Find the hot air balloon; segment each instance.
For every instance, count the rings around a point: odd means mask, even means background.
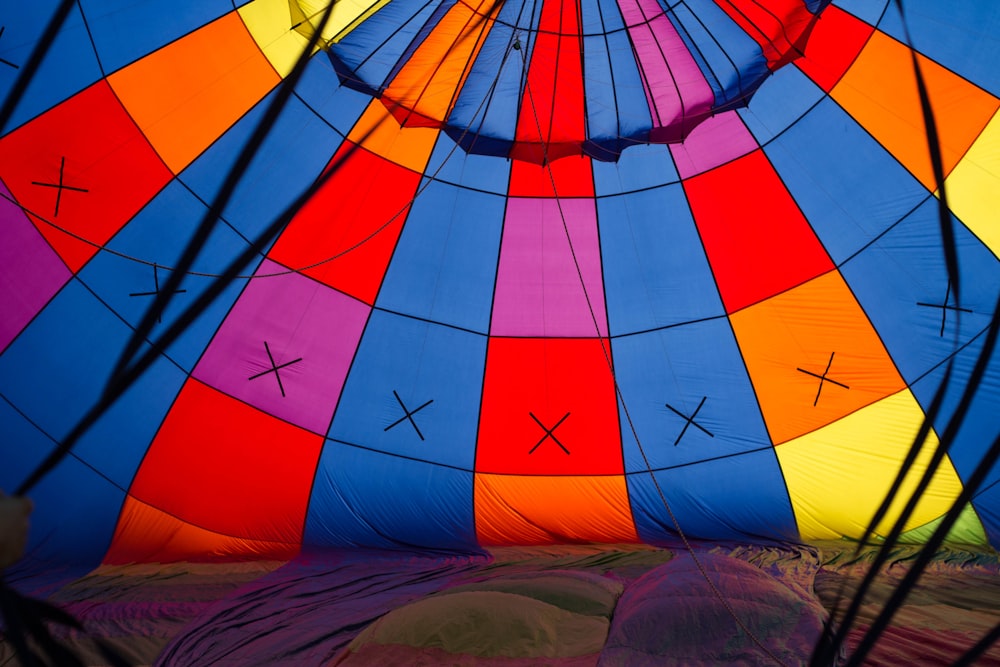
[[[983,467],[1000,432],[1000,362],[992,350],[999,286],[1000,121],[999,8],[992,2],[769,0],[467,2],[252,0],[248,2],[50,1],[9,6],[0,16],[0,90],[7,94],[0,129],[0,419],[0,489],[29,489],[35,505],[27,560],[45,567],[180,562],[286,561],[324,549],[440,555],[530,545],[847,542],[871,539],[921,545],[947,519],[948,541],[992,550],[1000,541],[1000,468]]]

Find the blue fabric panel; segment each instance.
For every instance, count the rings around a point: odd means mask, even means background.
[[[1000,291],[1000,262],[980,241],[961,225],[955,225],[961,290],[958,303],[949,284],[943,252],[929,252],[928,248],[940,247],[941,239],[938,217],[938,200],[931,195],[921,206],[840,268],[842,273],[882,339],[907,383],[912,383],[954,353],[956,344],[964,344],[988,325]],[[961,312],[953,309],[957,306],[973,312]]]
[[[0,483],[7,492],[19,485],[96,403],[132,330],[74,279],[0,357],[0,386],[5,387],[0,409],[0,430],[6,443]],[[184,373],[163,359],[154,364],[77,443],[73,453],[29,493],[37,507],[32,519],[31,548],[39,558],[55,557],[83,562],[98,562],[111,538],[123,497],[148,446],[184,380]]]
[[[647,543],[676,543],[677,529],[664,506],[664,498],[684,535],[691,539],[726,540],[773,540],[798,541],[798,532],[793,513],[774,452],[770,449],[655,473],[658,489],[648,472],[632,474],[627,477],[632,511],[640,538]]]
[[[179,38],[209,23],[234,9],[229,0],[147,0],[138,3],[133,0],[80,0],[81,5],[104,73],[109,74]]]
[[[674,8],[671,18],[678,32],[689,46],[689,50],[697,59],[705,77],[715,92],[715,105],[718,110],[745,105],[750,95],[770,73],[766,60],[758,43],[727,15],[714,0],[688,0]]]
[[[595,191],[598,196],[611,195],[656,187],[669,183],[678,182],[678,175],[669,148],[661,144],[650,144],[629,148],[616,163],[597,162],[593,163]]]
[[[401,456],[472,470],[475,456],[474,447],[457,445],[476,442],[480,396],[484,370],[487,337],[376,310],[372,314],[358,350],[329,433],[330,438]]]
[[[102,75],[81,14],[75,4],[61,30],[48,48],[46,55],[11,118],[0,131],[7,132],[72,96],[100,79]],[[0,84],[0,100],[5,102],[20,73],[31,57],[34,46],[45,31],[60,0],[33,0],[29,2],[5,3],[0,16],[0,25],[4,29],[0,41]]]
[[[324,57],[316,56],[311,58],[296,88],[296,95],[302,103],[323,120],[342,137],[347,135],[358,119],[372,101],[371,96],[341,85],[340,80],[329,60]]]
[[[664,329],[660,331],[614,339],[612,343],[616,378],[620,388],[620,418],[626,472],[678,467],[761,449],[771,449],[771,443],[727,318],[720,319]]]
[[[25,559],[21,562],[34,572],[56,566],[82,565],[88,570],[99,565],[112,539],[121,506],[125,498],[125,491],[94,470],[93,466],[69,456],[33,488],[29,495],[34,504]],[[8,405],[0,400],[0,425],[4,430],[4,437],[15,438],[20,448],[29,449],[51,447],[51,442],[16,416],[10,418]],[[0,475],[0,481],[5,491],[11,491],[24,477],[13,479],[8,486],[6,468]]]
[[[328,442],[323,451],[314,483],[306,522],[304,542],[318,546],[361,546],[416,550],[471,550],[476,548],[473,507],[473,472],[465,471]]]
[[[833,4],[838,7],[848,12],[872,25],[876,25],[879,21],[881,17],[887,10],[896,11],[891,8],[892,0],[834,0]]]
[[[795,123],[825,96],[824,91],[816,85],[795,66],[790,65],[779,69],[757,90],[748,106],[738,112],[760,145],[767,144]]]
[[[920,204],[927,197],[927,190],[879,144],[838,106],[826,98],[779,137],[765,147],[766,154],[835,263],[840,264]]]
[[[487,156],[468,154],[446,135],[441,135],[424,172],[425,176],[443,182],[506,196],[511,163],[506,160],[500,160]]]
[[[47,438],[62,441],[96,403],[132,330],[77,281],[73,280],[67,284],[55,299],[33,321],[0,357],[0,386],[6,387],[4,397],[31,422],[43,425]],[[120,487],[127,488],[146,449],[184,380],[185,374],[166,360],[155,363],[81,440],[74,452]]]
[[[388,82],[388,78],[402,55],[433,13],[437,3],[429,3],[422,0],[394,0],[381,8],[373,15],[329,49],[328,54],[339,73],[353,77],[344,84],[367,91],[376,91]]]
[[[81,280],[114,312],[131,326],[137,326],[154,300],[152,293],[165,286],[170,277],[169,267],[175,266],[205,211],[205,205],[174,180],[142,210],[108,244],[108,251],[99,252],[80,273]],[[186,276],[166,309],[152,333],[155,338],[163,333],[214,281],[228,263],[245,248],[246,242],[227,226],[218,223],[193,266],[193,274]],[[246,280],[236,280],[188,327],[167,353],[170,358],[187,371],[192,370],[208,342],[245,285]],[[257,267],[256,261],[247,270],[248,275]]]
[[[648,102],[628,35],[616,3],[605,0],[583,0],[581,6],[584,34],[584,79],[586,87],[585,100],[589,136],[603,138],[600,143],[588,147],[588,153],[599,159],[616,159],[623,150],[636,142],[646,140],[652,122]]]
[[[527,72],[535,26],[531,20],[538,21],[525,8],[525,3],[508,2],[503,4],[496,23],[489,30],[485,42],[475,60],[448,119],[448,124],[457,129],[450,133],[455,141],[471,150],[497,155],[506,155],[510,148],[509,138],[515,135],[521,96]],[[516,40],[520,48],[513,48]]]
[[[1000,351],[994,349],[990,357],[984,378],[972,397],[968,413],[955,433],[949,454],[959,476],[963,481],[969,478],[987,451],[1000,436],[1000,399]],[[986,336],[985,332],[963,348],[955,356],[952,373],[940,414],[933,424],[940,437],[949,432],[949,425],[966,392],[968,380],[983,350]],[[943,381],[945,369],[943,364],[912,386],[913,392],[926,411]],[[984,486],[1000,484],[1000,465],[994,465],[984,482]],[[998,516],[994,515],[994,535],[997,529]]]
[[[983,488],[973,501],[973,505],[986,531],[989,543],[993,545],[1000,543],[1000,514],[995,509],[1000,506],[1000,480],[996,480]]]
[[[995,95],[1000,96],[1000,70],[997,66],[997,55],[1000,51],[1000,17],[993,2],[942,2],[938,0],[907,0],[904,4],[905,20],[914,49]],[[901,17],[895,6],[891,6],[877,27],[905,44],[906,38]]]
[[[293,98],[287,104],[248,168],[223,213],[226,223],[249,240],[253,240],[297,198],[320,174],[342,141],[341,137],[297,99]],[[212,202],[238,154],[254,130],[271,99],[270,94],[218,140],[178,177],[207,205]],[[266,251],[269,244],[260,250]]]
[[[692,219],[680,183],[597,200],[607,313],[612,337],[724,315],[724,310],[695,225]]]
[[[482,333],[488,333],[506,199],[500,196],[431,181],[414,202],[382,285],[376,305],[382,308]]]

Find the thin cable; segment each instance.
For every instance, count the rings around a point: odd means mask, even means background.
[[[742,631],[769,657],[782,667],[786,664],[745,624],[711,578],[680,525],[656,477],[632,419],[622,391],[616,377],[609,349],[610,339],[607,345],[602,342],[601,348],[611,376],[616,395],[621,406],[646,468],[660,499],[685,547],[713,594],[722,604],[730,616]],[[563,229],[577,275],[597,337],[603,341],[604,337],[593,306],[573,243],[551,165],[547,158],[547,142],[543,136],[541,127],[532,96],[530,86],[526,86],[527,99],[531,107],[544,157],[543,164],[549,177]]]

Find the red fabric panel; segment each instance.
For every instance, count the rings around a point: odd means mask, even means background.
[[[100,81],[6,136],[0,143],[0,177],[46,239],[72,271],[76,272],[143,206],[173,177],[125,111],[106,82]]]
[[[191,379],[185,386],[153,442],[131,486],[130,495],[142,502],[199,528],[226,536],[296,545],[300,544],[312,481],[323,442],[323,438],[271,416]],[[143,539],[147,543],[162,540],[165,546],[171,538],[167,535],[146,534]],[[126,535],[115,538],[135,542]]]
[[[376,297],[420,180],[419,174],[361,148],[345,144],[330,163],[338,170],[296,215],[269,254],[270,258],[372,305]]]
[[[726,309],[731,313],[804,282],[833,268],[833,263],[763,153],[759,150],[712,170],[684,181],[684,187]]]
[[[836,6],[830,6],[822,14],[808,41],[804,58],[796,61],[796,65],[824,90],[830,92],[851,65],[874,31],[872,26]]]
[[[579,152],[585,136],[584,96],[581,59],[582,47],[579,31],[579,7],[576,0],[545,0],[543,4],[515,135],[517,143],[511,153],[511,157],[541,163]]]
[[[591,158],[584,156],[570,156],[542,165],[517,160],[513,161],[508,190],[508,194],[513,197],[594,197],[594,191]]]
[[[539,474],[623,474],[617,405],[612,376],[605,354],[611,355],[609,342],[604,339],[517,339],[491,338],[489,345],[476,462],[476,472]]]
[[[816,17],[806,6],[805,0],[769,0],[765,4],[759,0],[716,0],[716,4],[721,8],[752,38],[759,44],[768,62],[769,69],[774,70],[800,56]]]

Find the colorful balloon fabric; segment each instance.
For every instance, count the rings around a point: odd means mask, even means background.
[[[992,0],[953,2],[880,0],[654,0],[339,2],[325,23],[326,3],[309,0],[79,0],[71,9],[0,135],[0,487],[11,492],[91,414],[68,456],[30,492],[36,506],[30,551],[35,557],[97,562],[289,558],[305,547],[471,548],[505,544],[661,542],[676,538],[800,541],[861,537],[889,490],[944,380],[949,382],[926,443],[875,533],[887,535],[945,435],[951,445],[904,528],[904,539],[923,541],[951,506],[1000,431],[1000,360],[993,354],[959,429],[950,425],[988,337],[1000,291],[1000,67],[1000,5]],[[42,0],[9,7],[0,15],[0,92],[11,95],[60,3]],[[951,540],[1000,545],[1000,468],[993,470],[965,508]],[[914,66],[926,85],[937,134],[959,272],[949,279],[939,218],[940,184],[935,177]],[[105,411],[93,412],[148,311],[152,328],[136,352],[155,360]],[[268,132],[244,170],[237,161],[259,126]],[[299,79],[295,64],[311,40],[316,41]],[[178,277],[189,244],[199,252]],[[284,80],[295,89],[279,109]]]

